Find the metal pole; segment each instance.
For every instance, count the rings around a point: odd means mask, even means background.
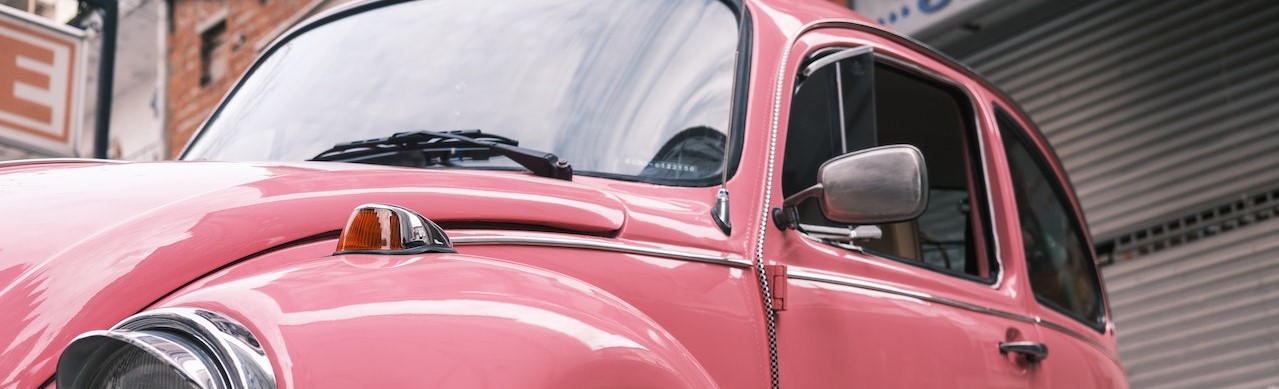
[[[94,139],[94,158],[108,159],[109,131],[112,105],[115,56],[119,15],[118,2],[114,0],[80,0],[103,11],[103,23],[101,52],[99,60],[99,68],[96,113]]]

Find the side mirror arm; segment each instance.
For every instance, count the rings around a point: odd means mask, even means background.
[[[799,221],[798,209],[793,206],[785,206],[772,209],[772,216],[775,226],[780,230],[784,231],[790,229],[798,229],[799,225],[798,221]]]
[[[799,215],[797,207],[801,202],[810,198],[819,197],[824,193],[823,185],[819,183],[792,195],[783,200],[782,207],[772,209],[772,214],[775,225],[781,230],[794,229],[798,228]]]

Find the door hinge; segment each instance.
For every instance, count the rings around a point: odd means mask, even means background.
[[[782,311],[786,309],[787,286],[788,284],[786,265],[765,265],[764,268],[765,275],[771,289],[771,294],[770,309],[774,311]]]

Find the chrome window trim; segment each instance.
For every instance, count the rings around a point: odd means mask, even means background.
[[[1111,312],[1102,274],[1093,242],[1078,204],[1078,198],[1071,187],[1067,176],[1053,168],[1053,163],[1056,156],[1045,138],[1043,144],[1036,140],[1034,127],[1028,127],[1017,122],[1022,119],[1033,126],[1026,116],[1019,118],[1007,106],[996,101],[991,101],[992,107],[996,122],[996,129],[1005,143],[1000,145],[1006,165],[1010,172],[1010,182],[1015,188],[1016,184],[1012,179],[1012,164],[1005,135],[1012,135],[1012,142],[1021,145],[1032,161],[1033,167],[1046,179],[1053,194],[1060,199],[1055,203],[1063,206],[1063,213],[1070,223],[1069,228],[1079,234],[1087,262],[1091,267],[1091,280],[1095,281],[1094,291],[1102,304],[1100,313],[1101,322],[1095,325],[1084,318],[1076,316],[1074,312],[1051,301],[1042,300],[1035,288],[1035,283],[1028,280],[1032,295],[1038,306],[1061,314],[1102,334],[1106,333],[1112,322]],[[1021,209],[1014,191],[1014,203],[1019,209],[1015,212],[1020,228],[1021,218]],[[1014,127],[1006,129],[1000,124],[1002,115]],[[1021,249],[1026,262],[1030,260],[1025,253],[1024,244]],[[1028,262],[1025,266],[1029,272]]]
[[[874,53],[873,46],[867,45],[859,46],[840,49],[835,53],[818,58],[807,65],[800,73],[804,77],[809,77],[816,71],[821,68],[839,61],[845,59],[864,54]],[[825,48],[814,51],[819,52],[825,50]]]
[[[998,220],[995,214],[994,199],[991,189],[992,184],[986,149],[986,138],[983,133],[981,106],[971,90],[949,78],[903,59],[876,52],[876,59],[907,72],[912,72],[918,75],[954,88],[962,93],[967,97],[973,116],[973,134],[976,139],[978,153],[977,157],[981,167],[984,194],[986,198],[984,216],[988,217],[982,224],[987,228],[986,234],[991,241],[987,242],[992,245],[989,251],[994,255],[994,260],[999,268],[990,270],[999,271],[993,278],[993,282],[986,284],[992,289],[999,289],[1003,282],[1007,273],[1000,249],[999,236],[995,231]]]
[[[620,243],[607,242],[578,238],[520,235],[471,235],[450,238],[454,246],[495,244],[573,248],[647,255],[672,259],[721,265],[737,268],[749,268],[753,265],[749,260],[730,256],[719,256]]]

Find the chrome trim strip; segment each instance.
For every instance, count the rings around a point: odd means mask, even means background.
[[[1000,310],[933,295],[927,293],[905,289],[875,282],[815,272],[795,267],[788,267],[788,279],[805,280],[847,286],[912,298],[974,312],[1003,318],[1030,324],[1037,324],[1046,329],[1063,333],[1087,344],[1102,352],[1116,364],[1120,363],[1119,356],[1097,340],[1065,326],[1052,321],[1045,320],[1040,317],[1033,317]]]
[[[1099,350],[1116,364],[1120,363],[1119,357],[1106,346],[1095,339],[1060,324],[1037,317],[1033,317],[1000,310],[921,292],[892,286],[876,282],[826,274],[815,272],[792,266],[788,268],[788,278],[840,285],[908,297],[978,313],[985,314],[1030,324],[1037,324],[1046,329],[1064,333]]]
[[[1044,320],[1041,318],[1035,318],[1044,328],[1066,334],[1074,338],[1090,345],[1099,350],[1117,364],[1121,364],[1119,356],[1103,344],[1090,337],[1079,332],[1052,321]]]
[[[655,256],[665,258],[722,265],[738,268],[749,268],[753,265],[749,260],[735,257],[722,257],[704,254],[607,242],[575,238],[508,235],[476,235],[474,236],[460,236],[451,238],[454,246],[496,244],[575,248]]]
[[[820,273],[794,267],[789,267],[787,276],[791,279],[805,280],[847,286],[912,298],[974,312],[1032,324],[1040,322],[1037,318],[982,306],[948,298],[937,296],[922,292],[892,286],[876,282]]]
[[[873,52],[873,46],[866,45],[848,48],[826,56],[812,62],[805,67],[800,73],[805,77],[809,77],[818,69],[835,62],[856,56]]]
[[[40,158],[36,159],[25,159],[4,161],[0,161],[0,168],[16,166],[51,164],[80,163],[101,163],[118,164],[129,163],[129,161],[102,159],[82,158]]]

